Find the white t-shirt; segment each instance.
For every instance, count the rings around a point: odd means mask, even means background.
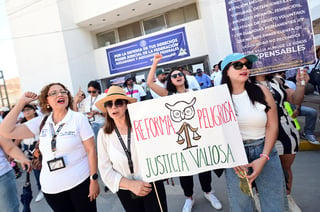
[[[79,109],[79,113],[80,112],[85,114],[90,112],[90,107],[92,110],[99,111],[101,113],[102,113],[95,105],[95,103],[99,101],[101,98],[105,97],[106,94],[101,94],[94,98],[89,95],[89,96],[84,99],[81,103],[81,105]],[[104,124],[105,120],[105,117],[101,115],[97,114],[98,115],[94,115],[94,121],[90,121],[94,123]]]
[[[39,147],[42,154],[42,168],[40,176],[40,182],[43,192],[50,194],[54,194],[69,190],[80,184],[90,175],[88,158],[83,142],[94,136],[92,129],[86,117],[82,113],[73,111],[69,109],[63,120],[55,125],[52,119],[52,112],[49,116],[43,128],[39,137],[40,143]],[[66,167],[55,171],[50,172],[47,162],[55,158],[63,157]],[[34,135],[39,134],[39,128],[43,117],[36,117],[27,122],[24,123]],[[52,136],[51,126],[53,126],[55,133],[61,124],[64,124],[56,138],[56,149],[55,156],[51,149],[51,144]]]
[[[217,74],[215,76],[213,82],[214,80],[214,86],[217,86],[221,84],[222,75],[222,71],[218,70],[220,71],[216,72]]]
[[[2,176],[11,170],[12,168],[9,163],[6,155],[1,147],[0,148],[0,177]]]
[[[146,92],[144,90],[140,85],[134,84],[133,83],[133,87],[132,89],[128,89],[128,87],[125,87],[124,89],[126,93],[126,95],[130,97],[135,98],[138,100],[136,101],[141,101],[141,97],[146,96]]]
[[[234,107],[237,114],[237,118],[240,130],[241,135],[243,140],[254,139],[259,139],[265,137],[265,133],[267,120],[267,115],[265,111],[266,106],[262,104],[257,102],[253,105],[251,102],[247,93],[247,90],[242,93],[237,95],[232,95],[232,99],[234,103]]]
[[[201,89],[199,84],[195,77],[190,75],[186,75],[186,78],[188,82],[189,89],[194,90],[192,91],[199,90]]]
[[[98,166],[101,178],[105,185],[109,188],[111,192],[116,193],[120,188],[119,186],[121,178],[124,177],[137,180],[142,179],[139,173],[138,159],[137,154],[135,150],[135,140],[132,132],[131,135],[131,152],[134,171],[134,175],[131,174],[130,169],[128,163],[128,159],[120,142],[117,135],[114,130],[111,134],[105,134],[102,127],[99,131],[97,140],[98,158]],[[127,135],[121,135],[125,145],[127,146]]]
[[[152,96],[154,99],[157,98],[162,97],[160,96],[151,89],[150,88],[150,92]],[[157,84],[162,87],[165,88],[166,86],[166,84],[165,83],[161,83],[157,78],[156,83]]]

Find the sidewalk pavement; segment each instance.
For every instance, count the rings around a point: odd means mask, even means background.
[[[298,205],[299,205],[303,212],[311,212],[318,211],[320,206],[320,192],[319,194],[320,182],[319,178],[320,174],[319,162],[320,164],[320,151],[301,151],[303,152],[298,152],[293,167],[293,182],[292,195]],[[182,208],[185,200],[178,178],[174,178],[174,186],[165,183],[166,187],[168,206],[168,210],[174,212],[182,211]],[[101,193],[97,199],[97,203],[98,211],[117,212],[124,211],[120,203],[116,194],[113,194],[109,191],[104,193],[103,184],[99,179]],[[214,186],[215,192],[216,195],[223,205],[223,209],[219,211],[229,211],[228,199],[227,197],[225,177],[223,173],[222,178],[217,178],[215,174],[212,174],[213,180],[212,186]],[[195,183],[194,194],[195,203],[193,212],[208,211],[216,211],[204,197],[200,187],[198,177],[194,176]],[[34,198],[31,203],[31,212],[50,212],[52,211],[44,199],[37,203],[34,200],[37,193],[33,173],[31,177],[32,189]],[[24,183],[25,175],[22,175],[17,181],[18,194],[22,194],[22,187]]]

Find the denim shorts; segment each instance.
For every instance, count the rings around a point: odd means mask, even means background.
[[[262,171],[259,175],[255,180],[255,181],[259,195],[261,210],[265,212],[279,212],[288,211],[288,203],[286,193],[285,181],[279,157],[275,148],[273,148],[269,156],[270,158],[264,166]],[[226,169],[226,176],[227,188],[230,206],[230,211],[249,212],[253,212],[255,207],[254,208],[253,198],[243,193],[242,193],[239,187],[239,179],[235,172],[233,168],[228,168],[230,169]],[[256,159],[260,158],[260,154],[263,152],[264,144],[264,137],[263,139],[244,141],[245,150],[249,163],[250,163]]]

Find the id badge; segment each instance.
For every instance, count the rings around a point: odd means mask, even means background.
[[[58,157],[60,158],[54,158],[53,160],[47,161],[49,169],[51,172],[54,171],[64,168],[65,168],[65,163],[63,157]]]

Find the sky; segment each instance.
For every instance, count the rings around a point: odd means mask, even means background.
[[[1,71],[2,69],[5,80],[17,77],[19,76],[18,68],[16,62],[13,44],[11,37],[10,29],[8,23],[5,6],[5,0],[0,0],[0,69]]]

